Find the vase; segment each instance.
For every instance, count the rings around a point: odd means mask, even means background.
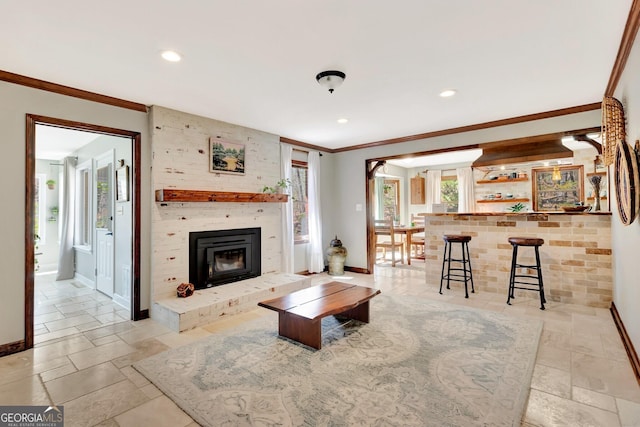
[[[595,203],[593,209],[593,211],[600,211],[601,209],[601,200],[599,192],[596,191],[594,195]]]

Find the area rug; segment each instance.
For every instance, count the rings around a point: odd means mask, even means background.
[[[331,317],[324,319],[322,350],[314,350],[277,335],[277,320],[272,318],[253,321],[222,334],[217,334],[189,345],[164,352],[138,362],[133,366],[152,382],[198,423],[207,426],[455,426],[519,426],[526,403],[542,325],[542,321],[518,319],[492,312],[441,303],[415,297],[382,295],[371,300],[371,322],[346,321]]]

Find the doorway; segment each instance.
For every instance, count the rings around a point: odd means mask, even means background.
[[[36,264],[36,253],[37,235],[34,228],[38,223],[40,209],[35,198],[40,188],[35,182],[40,178],[36,177],[36,125],[73,130],[94,134],[98,137],[118,137],[127,142],[128,157],[132,172],[129,184],[130,196],[127,191],[127,201],[130,201],[129,230],[121,240],[129,249],[126,253],[127,261],[123,268],[123,276],[127,276],[126,290],[121,289],[120,294],[126,296],[123,300],[127,301],[127,312],[130,319],[137,320],[148,317],[148,311],[140,309],[140,174],[141,138],[139,133],[84,123],[27,114],[26,151],[26,182],[25,273],[25,344],[27,349],[34,346],[34,268]],[[82,251],[83,247],[95,247],[97,225],[94,216],[86,216],[71,224],[71,245],[73,249]],[[84,203],[74,203],[73,213],[80,214],[83,208],[92,204],[98,212],[97,199],[98,191],[96,187],[90,192],[82,192],[81,180],[90,177],[88,173],[84,175],[80,171],[76,171],[76,182],[74,183],[78,198],[85,198]],[[111,210],[108,217],[112,222],[115,216],[125,213],[122,205],[109,203]],[[114,175],[114,154],[107,164],[107,176]],[[115,301],[114,286],[108,286],[100,291],[109,296],[109,288]],[[110,198],[115,184],[112,177],[110,193],[106,198]],[[91,256],[95,257],[98,252],[94,250]],[[95,269],[87,275],[95,275]],[[72,211],[67,205],[67,214]],[[62,199],[60,210],[62,219]],[[93,175],[94,183],[98,182]],[[127,164],[127,180],[129,168]],[[112,239],[111,247],[115,246]],[[110,261],[113,266],[113,256]],[[101,156],[95,154],[96,159]]]

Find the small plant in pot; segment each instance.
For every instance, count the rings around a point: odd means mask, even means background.
[[[273,193],[282,194],[286,192],[287,188],[291,185],[291,181],[287,178],[283,178],[278,181],[275,186],[272,187],[268,186],[263,187],[263,193]]]
[[[46,186],[47,184],[48,189],[52,190],[55,189],[55,184],[56,184],[55,180],[54,180],[51,179],[46,181]]]

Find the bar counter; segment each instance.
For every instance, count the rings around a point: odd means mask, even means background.
[[[579,304],[588,306],[609,308],[612,300],[611,212],[584,213],[580,212],[545,212],[493,213],[427,213],[419,214],[425,217],[425,265],[427,285],[439,287],[444,245],[442,238],[443,234],[457,234],[470,235],[472,239],[469,245],[476,291],[503,293],[506,303],[512,252],[512,247],[508,242],[508,237],[532,237],[543,238],[546,243],[540,248],[545,294],[548,301]],[[519,248],[518,263],[535,264],[532,248]],[[461,282],[452,282],[452,289],[443,292],[464,293]],[[538,299],[538,292],[520,291],[515,295]],[[451,255],[457,256],[458,246]]]

